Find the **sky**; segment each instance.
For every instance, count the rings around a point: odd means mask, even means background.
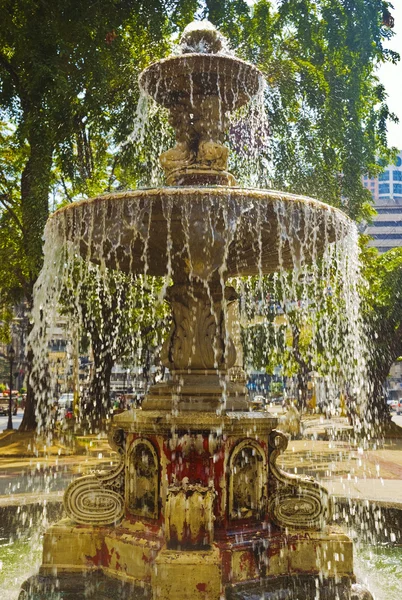
[[[395,113],[399,118],[399,124],[388,123],[388,145],[397,147],[402,151],[402,59],[397,65],[387,64],[382,65],[378,71],[378,75],[388,94],[388,105],[391,111]],[[393,0],[394,10],[392,11],[395,21],[394,31],[395,35],[387,45],[388,48],[398,52],[402,56],[402,0]]]

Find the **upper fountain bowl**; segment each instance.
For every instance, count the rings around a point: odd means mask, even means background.
[[[222,112],[232,111],[244,105],[261,90],[264,83],[262,74],[255,66],[235,57],[230,53],[227,41],[208,21],[192,22],[184,31],[180,41],[180,55],[172,56],[152,64],[141,73],[139,80],[140,87],[160,104],[168,108],[174,107],[178,104],[192,105],[197,97],[217,96],[220,100]]]
[[[154,63],[142,72],[139,78],[140,88],[157,102],[169,110],[169,122],[176,134],[176,145],[160,156],[161,165],[165,172],[167,184],[172,186],[201,185],[235,185],[235,179],[227,170],[228,149],[223,144],[228,126],[228,113],[247,104],[264,87],[264,80],[260,71],[254,66],[230,54],[226,40],[209,22],[194,22],[187,27],[183,34],[180,47],[182,54],[172,56]]]
[[[172,56],[152,64],[141,73],[139,80],[140,87],[158,103],[168,108],[186,104],[192,105],[195,99],[199,97],[217,96],[220,100],[222,112],[229,112],[241,107],[246,104],[263,88],[263,78],[261,72],[254,66],[240,59],[231,56],[212,54],[203,54],[199,53]]]

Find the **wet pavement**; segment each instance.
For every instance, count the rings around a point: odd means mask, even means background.
[[[23,415],[23,411],[19,410],[18,409],[17,415],[12,415],[12,420],[13,428],[17,430],[22,420]],[[7,429],[8,422],[8,416],[4,415],[0,415],[0,433]]]

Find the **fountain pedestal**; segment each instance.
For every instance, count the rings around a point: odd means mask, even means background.
[[[329,509],[327,491],[313,480],[285,474],[277,465],[277,456],[286,448],[287,436],[275,430],[276,420],[262,412],[234,412],[220,415],[210,412],[170,412],[135,410],[116,415],[112,443],[119,453],[121,462],[112,472],[83,477],[71,483],[65,494],[65,508],[69,518],[50,528],[45,535],[43,561],[40,573],[43,577],[90,573],[97,570],[128,585],[133,599],[140,589],[146,597],[161,600],[175,600],[193,598],[216,600],[245,592],[244,588],[256,582],[294,581],[302,574],[320,582],[323,589],[339,589],[341,598],[347,598],[353,578],[352,542],[335,528],[323,526]]]

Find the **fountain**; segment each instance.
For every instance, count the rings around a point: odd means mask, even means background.
[[[266,274],[316,261],[327,245],[347,235],[349,220],[339,211],[312,199],[265,190],[239,188],[227,167],[228,151],[223,142],[230,112],[242,107],[263,88],[263,77],[257,68],[231,55],[218,31],[204,24],[187,28],[182,39],[182,53],[151,64],[140,76],[140,88],[170,112],[170,122],[176,131],[176,145],[159,157],[169,186],[100,196],[59,210],[47,223],[46,242],[53,265],[62,243],[73,256],[128,273],[167,277],[172,283],[165,296],[172,309],[172,326],[161,355],[172,376],[169,381],[152,385],[140,409],[127,411],[114,418],[110,442],[121,460],[115,469],[78,478],[71,483],[64,494],[65,518],[46,530],[41,572],[24,583],[20,600],[47,598],[153,598],[158,600],[268,598],[352,598],[354,581],[352,541],[339,529],[329,523],[331,504],[326,489],[311,478],[288,474],[277,465],[278,456],[287,448],[287,437],[277,429],[277,419],[264,412],[251,411],[243,378],[228,376],[237,356],[226,326],[238,294],[227,282],[230,277]]]

